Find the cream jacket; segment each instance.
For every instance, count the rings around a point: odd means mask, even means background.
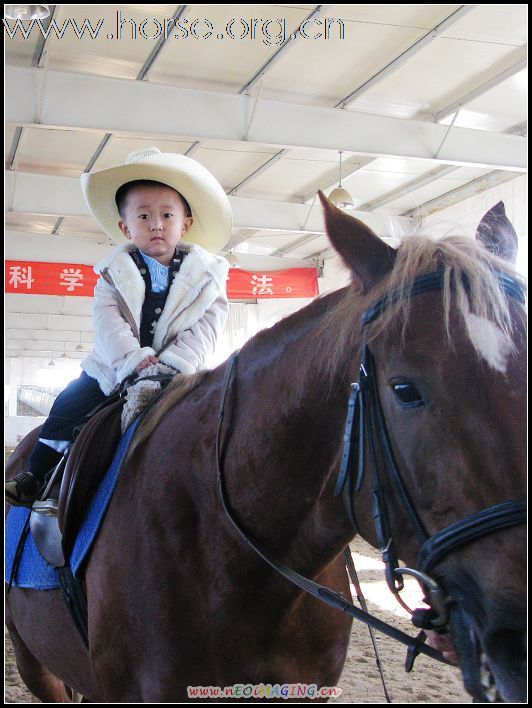
[[[82,361],[81,366],[87,374],[97,380],[103,392],[107,395],[149,355],[157,355],[161,362],[177,369],[184,374],[192,374],[198,370],[213,351],[227,319],[228,309],[226,282],[229,265],[224,258],[213,254],[196,245],[180,243],[179,248],[187,252],[180,269],[171,284],[165,306],[156,325],[152,347],[141,347],[139,334],[142,310],[145,294],[145,283],[138,269],[128,253],[136,248],[131,242],[120,245],[107,257],[93,267],[100,276],[95,289],[94,310],[95,345],[92,352]]]

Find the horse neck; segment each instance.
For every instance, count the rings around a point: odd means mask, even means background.
[[[347,287],[321,298],[269,329],[264,330],[251,340],[242,351],[239,358],[239,377],[251,379],[254,387],[263,387],[275,393],[279,409],[300,408],[302,403],[312,409],[317,405],[334,402],[340,395],[345,405],[345,393],[356,367],[360,308],[356,308],[356,295],[351,287]]]
[[[309,565],[327,562],[330,552],[339,552],[353,534],[340,501],[332,493],[339,462],[350,380],[357,368],[352,333],[356,319],[343,325],[351,328],[349,333],[324,325],[336,308],[344,307],[349,288],[321,299],[258,336],[241,351],[237,368],[234,433],[231,445],[237,462],[232,489],[244,500],[254,534],[268,541],[268,546],[291,556],[307,557]],[[333,355],[336,365],[330,366]]]

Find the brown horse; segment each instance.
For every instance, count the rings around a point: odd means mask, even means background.
[[[416,513],[429,536],[477,512],[525,494],[525,316],[522,304],[503,290],[496,272],[517,278],[510,263],[516,252],[515,234],[500,204],[483,217],[476,240],[455,237],[436,242],[419,237],[407,239],[397,251],[387,246],[363,224],[337,210],[322,197],[329,237],[351,272],[352,285],[321,298],[249,341],[238,354],[235,377],[227,392],[222,455],[226,493],[237,521],[280,563],[351,597],[341,552],[355,534],[340,497],[333,494],[339,467],[350,383],[357,379],[362,353],[362,317],[389,292],[395,294],[364,329],[364,340],[373,355],[377,388],[394,456]],[[85,649],[58,592],[13,588],[8,597],[8,625],[22,679],[42,701],[69,701],[67,685],[93,702],[179,702],[187,699],[187,686],[231,686],[235,684],[337,684],[346,657],[351,619],[305,593],[272,570],[243,540],[225,515],[218,488],[216,451],[217,419],[226,366],[190,378],[187,395],[172,385],[140,429],[86,567],[85,582],[89,622],[89,651]],[[494,530],[452,549],[430,571],[452,598],[450,626],[467,688],[478,701],[484,698],[479,669],[481,651],[505,701],[525,701],[525,534],[523,525]],[[401,560],[415,567],[420,545],[394,483],[384,480],[391,534]],[[376,545],[371,506],[371,481],[368,469],[352,505],[362,537]],[[443,273],[441,288],[412,295],[408,286],[416,277],[439,270]]]

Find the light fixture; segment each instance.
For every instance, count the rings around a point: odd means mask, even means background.
[[[50,15],[50,10],[48,5],[28,5],[16,4],[14,5],[5,5],[5,11],[4,15],[6,19],[21,20],[44,19]]]
[[[229,263],[231,268],[240,268],[240,263],[237,256],[232,251],[225,256],[226,259]]]
[[[333,189],[328,198],[336,206],[341,209],[349,210],[354,209],[355,205],[351,194],[344,188],[343,188],[341,183],[342,177],[342,151],[339,151],[340,158],[339,171],[339,186]]]
[[[50,367],[55,367],[56,365],[53,357],[54,357],[53,351],[52,353],[52,359],[48,362],[47,366]]]
[[[82,338],[82,334],[80,331],[79,336],[79,344],[76,345],[75,350],[75,351],[79,352],[83,352],[84,350],[84,348],[81,340]]]
[[[70,360],[70,356],[66,353],[66,343],[67,342],[63,343],[63,352],[61,356],[58,358],[61,360]]]

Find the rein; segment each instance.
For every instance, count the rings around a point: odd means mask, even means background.
[[[234,352],[227,362],[223,385],[221,403],[218,418],[218,427],[216,441],[216,454],[218,478],[218,488],[223,507],[226,514],[233,526],[247,545],[278,573],[307,593],[331,606],[345,613],[390,637],[408,646],[410,652],[421,653],[447,664],[451,663],[444,659],[441,653],[431,647],[420,644],[418,638],[413,637],[382,621],[365,611],[360,609],[345,599],[343,595],[301,575],[295,571],[271,559],[268,554],[251,535],[244,530],[236,518],[230,504],[225,487],[225,477],[223,465],[222,431],[227,394],[235,377],[235,371],[238,352]]]
[[[377,536],[384,562],[387,585],[402,605],[410,612],[398,594],[403,587],[402,575],[412,575],[419,581],[425,591],[430,610],[415,610],[412,622],[418,627],[441,629],[448,623],[448,605],[452,601],[428,574],[429,570],[453,550],[476,539],[501,529],[526,523],[526,503],[523,498],[506,501],[476,512],[429,537],[413,505],[394,458],[379,397],[373,356],[365,343],[358,380],[353,384],[349,401],[342,460],[334,494],[344,494],[347,513],[354,529],[358,533],[352,497],[362,488],[366,467],[366,447],[369,451],[372,485],[373,512]],[[216,441],[216,459],[218,478],[218,489],[224,510],[230,522],[247,545],[278,573],[307,593],[407,646],[408,650],[406,667],[409,671],[417,654],[422,653],[443,663],[450,664],[440,652],[423,644],[426,637],[422,631],[418,637],[413,637],[380,620],[349,602],[340,594],[305,577],[272,559],[257,541],[245,531],[235,517],[226,491],[223,461],[222,431],[227,397],[236,376],[237,351],[228,359],[223,382]],[[421,550],[418,559],[419,570],[400,567],[391,534],[386,503],[385,490],[377,462],[378,450],[384,459],[384,465],[397,490],[402,504],[421,544]],[[443,289],[443,272],[437,271],[419,277],[412,282],[410,296]],[[399,293],[393,292],[365,311],[362,320],[362,330],[373,321],[392,303],[398,299]],[[518,283],[504,274],[496,273],[499,283],[506,294],[524,303],[523,293]],[[355,467],[351,462],[354,444],[354,429],[358,432],[358,463]]]

